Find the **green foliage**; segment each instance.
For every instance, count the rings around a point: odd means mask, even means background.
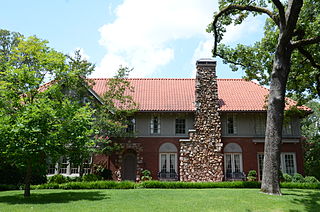
[[[112,180],[112,172],[111,170],[104,167],[100,165],[94,165],[94,173],[100,176],[105,180]]]
[[[90,182],[70,182],[62,184],[52,183],[45,184],[31,187],[34,189],[131,189],[135,188],[136,184],[134,182],[128,181],[123,181],[119,182],[113,181],[92,181]]]
[[[306,176],[304,179],[305,183],[320,183],[318,179],[313,176]]]
[[[102,177],[98,175],[94,174],[87,174],[82,176],[82,181],[86,182],[90,182],[102,180]]]
[[[292,182],[299,183],[304,183],[305,181],[304,177],[300,174],[299,173],[295,173],[292,178]]]
[[[84,105],[79,98],[85,88],[78,85],[86,85],[85,79],[81,76],[91,73],[92,70],[84,70],[75,65],[75,61],[47,46],[48,42],[33,36],[26,38],[15,33],[1,31],[0,36],[0,53],[5,49],[5,54],[0,54],[0,59],[3,63],[0,70],[0,150],[1,154],[0,159],[3,159],[26,171],[25,180],[26,185],[30,184],[32,173],[38,173],[45,174],[47,168],[46,159],[51,158],[55,160],[62,155],[68,155],[73,156],[72,152],[79,154],[83,150],[93,145],[92,138],[93,115],[94,111],[90,105]],[[48,79],[52,79],[51,83],[45,84]],[[5,41],[13,41],[10,43]]]
[[[48,183],[51,184],[53,183],[60,184],[68,182],[68,178],[60,174],[56,174],[58,175],[54,175],[48,178]]]
[[[301,124],[302,128],[301,126],[302,135],[306,137],[306,140],[304,144],[305,149],[304,160],[305,174],[311,176],[315,176],[319,181],[320,179],[320,153],[319,155],[320,149],[320,112],[319,107],[320,109],[320,103],[316,101],[312,101],[305,104],[313,110],[313,113],[308,116],[302,120]]]
[[[261,185],[261,183],[256,181],[250,181],[252,182],[246,181],[242,181],[222,182],[175,182],[155,181],[145,181],[141,183],[141,187],[146,188],[156,188],[175,189],[179,189],[183,188],[194,189],[215,188],[259,188]]]
[[[299,189],[320,189],[320,183],[306,183],[290,182],[282,182],[280,185],[281,188]]]
[[[284,182],[292,182],[292,176],[288,174],[284,173],[286,174],[283,174]]]
[[[257,174],[256,170],[250,170],[248,173],[247,177],[248,181],[255,181],[257,178]]]
[[[141,180],[144,181],[148,181],[152,180],[151,173],[149,170],[144,170],[141,172],[142,174]]]
[[[217,25],[217,41],[219,44],[217,50],[217,56],[221,57],[224,63],[228,63],[231,69],[235,71],[240,69],[244,70],[246,74],[245,78],[250,80],[254,79],[258,80],[260,84],[266,85],[270,85],[270,74],[272,70],[275,51],[278,44],[279,29],[275,22],[269,16],[266,20],[264,27],[264,36],[261,40],[249,45],[239,44],[235,46],[228,46],[222,43],[223,36],[226,31],[226,26],[233,24],[237,25],[242,23],[244,19],[248,17],[248,11],[232,10],[219,18]],[[303,47],[305,51],[310,53],[317,65],[313,65],[308,58],[298,50],[293,51],[291,59],[291,70],[287,85],[288,96],[295,95],[301,102],[320,97],[320,66],[318,61],[320,61],[320,45],[308,45]],[[319,36],[320,26],[320,1],[316,0],[304,0],[302,9],[300,13],[294,36],[291,40],[299,40]],[[239,0],[235,1],[227,0],[222,0],[218,2],[220,11],[229,5],[252,6],[258,6],[269,10],[279,18],[279,11],[275,6],[269,2],[263,0],[259,1],[245,1]],[[207,31],[213,33],[213,24],[209,24]],[[256,12],[249,12],[254,16],[260,14]],[[285,8],[287,8],[287,1],[283,2]]]

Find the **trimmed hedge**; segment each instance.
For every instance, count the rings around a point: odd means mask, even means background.
[[[146,188],[154,188],[175,189],[183,188],[190,189],[195,189],[214,188],[260,188],[261,184],[260,182],[252,181],[243,181],[223,182],[174,182],[154,181],[147,181],[140,183],[141,187]]]
[[[198,189],[221,188],[260,188],[262,183],[255,181],[244,181],[222,182],[178,182],[150,181],[145,181],[140,183],[136,183],[129,181],[123,181],[119,182],[115,181],[95,181],[93,182],[71,182],[60,184],[54,183],[50,183],[39,185],[35,185],[31,186],[31,189],[125,189],[146,188],[169,189]],[[320,189],[320,183],[304,183],[286,182],[282,182],[280,185],[281,188],[298,189]],[[16,190],[20,188],[18,186],[10,185],[0,185],[0,190]]]
[[[32,186],[32,189],[133,189],[136,187],[136,183],[129,181],[123,181],[119,182],[113,181],[95,181],[93,182],[71,182],[60,184],[55,183],[51,183],[39,185]]]

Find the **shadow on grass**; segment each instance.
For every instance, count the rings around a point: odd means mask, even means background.
[[[35,193],[31,193],[31,196],[27,198],[24,198],[23,193],[5,196],[0,196],[0,202],[10,204],[38,204],[59,203],[69,203],[69,202],[85,200],[90,201],[96,201],[106,199],[110,199],[110,196],[102,193],[98,191],[90,191],[86,192],[80,191],[74,191],[72,192],[65,192]]]
[[[285,192],[284,195],[288,195],[297,196],[297,198],[293,198],[291,201],[292,203],[300,205],[303,205],[305,209],[305,211],[312,212],[319,212],[320,210],[320,190],[307,190],[293,189],[289,191],[293,191],[297,193]],[[297,212],[297,210],[288,210],[291,212]]]

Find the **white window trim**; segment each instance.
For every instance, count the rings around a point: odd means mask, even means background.
[[[294,152],[282,152],[280,156],[281,158],[281,168],[280,166],[282,173],[286,173],[287,172],[283,172],[286,170],[285,163],[284,164],[285,160],[285,155],[293,155],[294,172],[294,174],[297,173],[297,166],[296,157],[296,153]]]
[[[234,156],[235,154],[239,154],[240,156],[240,172],[243,172],[243,166],[242,153],[240,152],[238,153],[224,153],[224,173],[227,173],[227,168],[226,155],[231,155],[231,160],[233,165],[232,170],[234,167]]]
[[[293,155],[294,172],[295,173],[297,173],[297,169],[296,154],[295,152],[281,152],[280,156],[280,160],[281,164],[280,163],[280,168],[282,172],[282,173],[286,173],[285,170],[285,155]],[[257,159],[258,171],[259,171],[259,157],[258,155],[264,155],[264,153],[257,153]],[[262,162],[264,163],[264,159]],[[259,173],[261,172],[257,172]],[[263,167],[263,164],[262,165]]]
[[[159,171],[160,173],[162,168],[161,165],[161,155],[164,155],[162,154],[166,155],[166,157],[171,154],[174,154],[175,155],[174,159],[175,157],[175,172],[178,173],[177,166],[178,161],[177,160],[177,153],[171,152],[159,152]],[[170,163],[168,159],[169,158],[170,160],[170,155],[167,159],[166,166],[167,168],[169,163]]]
[[[175,120],[175,130],[174,128],[175,131],[175,135],[185,135],[187,131],[186,129],[187,127],[187,122],[186,118],[182,117],[176,117]],[[177,130],[177,119],[181,119],[182,120],[183,118],[184,122],[184,133],[178,133],[176,132]]]
[[[229,114],[227,114],[226,121],[226,135],[237,135],[238,133],[238,126],[237,115],[233,113]],[[228,119],[230,118],[231,116],[233,120],[233,133],[229,133]]]
[[[153,115],[151,116],[150,125],[150,133],[152,134],[159,135],[161,131],[161,119],[159,114],[155,114],[157,115]],[[157,117],[158,119],[158,130],[155,134],[154,129],[154,117]]]

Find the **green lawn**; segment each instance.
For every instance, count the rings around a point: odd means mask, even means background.
[[[56,211],[60,212],[65,211],[75,212],[84,211],[165,211],[238,211],[288,211],[292,212],[301,211],[320,211],[320,190],[308,190],[282,189],[283,196],[272,196],[259,193],[259,189],[155,189],[133,189],[131,190],[33,190],[30,198],[24,199],[22,191],[8,191],[0,192],[0,211],[7,211],[11,212],[18,211]]]

